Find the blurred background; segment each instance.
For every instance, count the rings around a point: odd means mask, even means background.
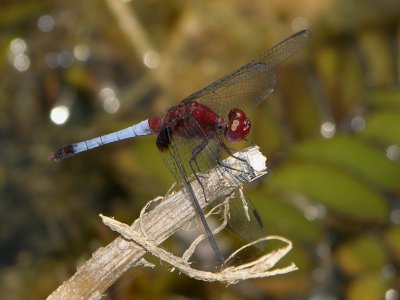
[[[79,265],[90,258],[92,252],[112,241],[116,236],[100,222],[98,214],[110,215],[123,222],[132,223],[147,201],[165,193],[173,180],[158,153],[153,136],[111,145],[56,163],[47,160],[48,154],[63,145],[121,129],[150,116],[158,116],[190,94],[254,58],[296,31],[307,28],[312,32],[311,44],[277,68],[278,82],[274,94],[252,114],[253,127],[250,139],[261,147],[268,160],[269,175],[245,190],[262,216],[268,234],[281,235],[292,240],[295,247],[286,260],[297,263],[299,270],[290,274],[261,280],[253,280],[230,286],[199,282],[169,271],[169,266],[158,263],[156,268],[129,272],[108,290],[105,299],[377,299],[400,300],[400,0],[254,1],[105,0],[101,1],[3,1],[0,16],[0,149],[0,292],[4,299],[43,299],[71,276]]]

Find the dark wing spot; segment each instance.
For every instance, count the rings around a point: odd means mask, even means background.
[[[170,136],[172,131],[170,127],[164,127],[157,136],[156,143],[157,146],[160,151],[164,151],[168,150],[169,146],[171,142]]]

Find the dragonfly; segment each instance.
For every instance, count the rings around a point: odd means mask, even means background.
[[[295,53],[305,45],[309,39],[311,33],[307,30],[302,30],[292,35],[264,53],[259,57],[184,99],[178,105],[171,107],[163,117],[152,117],[121,130],[84,141],[67,145],[50,154],[49,159],[56,161],[108,144],[140,136],[156,135],[156,145],[159,150],[166,165],[169,169],[193,206],[203,225],[206,235],[218,261],[224,262],[223,255],[207,222],[203,211],[190,184],[193,177],[201,184],[201,173],[211,169],[216,166],[225,167],[221,165],[223,150],[227,155],[232,155],[231,148],[226,144],[246,140],[251,128],[251,123],[246,113],[268,98],[273,91],[276,83],[275,67]],[[262,222],[255,208],[253,212],[258,223],[262,228]]]

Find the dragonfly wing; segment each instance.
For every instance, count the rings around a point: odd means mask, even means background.
[[[308,40],[310,35],[309,31],[305,30],[296,33],[278,44],[266,52],[258,58],[243,66],[188,97],[183,101],[191,101],[195,100],[208,106],[221,116],[226,117],[230,110],[235,107],[244,109],[251,108],[257,105],[271,94],[275,85],[276,81],[273,71],[277,65],[292,55],[305,45]]]
[[[232,108],[240,108],[246,112],[251,110],[269,96],[273,92],[276,82],[275,76],[271,69],[267,67],[264,63],[257,63],[248,68],[241,70],[239,69],[237,73],[233,74],[232,78],[220,85],[211,92],[204,95],[197,100],[199,102],[209,107],[218,114],[223,117],[226,118]]]
[[[190,125],[185,130],[185,136],[197,136],[191,139],[172,134],[169,138],[171,144],[166,151],[161,152],[163,160],[174,176],[178,184],[184,190],[186,195],[192,202],[198,200],[190,189],[190,183],[194,180],[198,180],[202,182],[202,174],[217,166],[218,174],[215,180],[220,180],[234,189],[240,189],[233,171],[221,164],[221,148],[219,139],[210,139],[204,134],[203,138],[198,138],[198,131],[200,127],[194,119],[192,122],[186,122]],[[250,220],[248,220],[244,212],[243,203],[237,197],[231,200],[230,213],[231,217],[229,221],[230,226],[240,237],[243,241],[249,241],[261,237],[263,233],[261,222],[254,207],[249,201],[245,201],[249,211]],[[213,236],[208,236],[212,246],[215,240]],[[206,194],[210,191],[205,191]]]
[[[201,182],[199,174],[214,167],[218,162],[220,153],[218,147],[216,147],[216,143],[211,140],[207,140],[206,137],[202,138],[185,138],[172,134],[171,133],[168,139],[170,142],[169,147],[162,152],[162,157],[166,165],[174,176],[178,184],[182,189],[188,199],[194,207],[204,227],[211,246],[214,251],[219,262],[223,263],[224,260],[214,237],[208,225],[195,193],[192,188],[191,183],[192,181],[197,179]],[[199,128],[195,128],[195,123],[192,119],[193,122],[187,122],[193,124],[185,129],[187,136],[197,136],[193,133]],[[197,149],[202,149],[194,159],[193,155]]]
[[[234,198],[230,200],[229,205],[229,209],[230,217],[228,223],[229,227],[236,233],[237,233],[242,240],[246,242],[251,242],[257,240],[265,235],[262,221],[255,207],[246,196],[245,194],[241,194],[237,192]]]
[[[216,166],[220,159],[220,150],[215,140],[205,138],[184,138],[173,134],[169,137],[170,141],[170,144],[167,150],[161,152],[161,155],[166,165],[174,176],[177,182],[182,188],[186,187],[188,181],[192,180],[194,174],[192,167],[194,168],[195,173],[199,173],[204,172]],[[199,152],[195,159],[193,159],[193,154],[196,149],[201,149],[203,144],[205,144],[203,150]],[[189,162],[193,160],[192,166]],[[185,129],[190,131],[190,128]]]

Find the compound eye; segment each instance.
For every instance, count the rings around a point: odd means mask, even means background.
[[[227,131],[226,133],[226,137],[229,142],[240,141],[244,139],[248,134],[250,130],[251,126],[251,122],[247,118],[243,119],[241,114],[240,116],[233,117],[229,122]]]
[[[242,118],[240,119],[244,120],[246,119],[246,115],[241,109],[235,108],[231,110],[228,115],[228,120],[230,121],[234,118]]]

